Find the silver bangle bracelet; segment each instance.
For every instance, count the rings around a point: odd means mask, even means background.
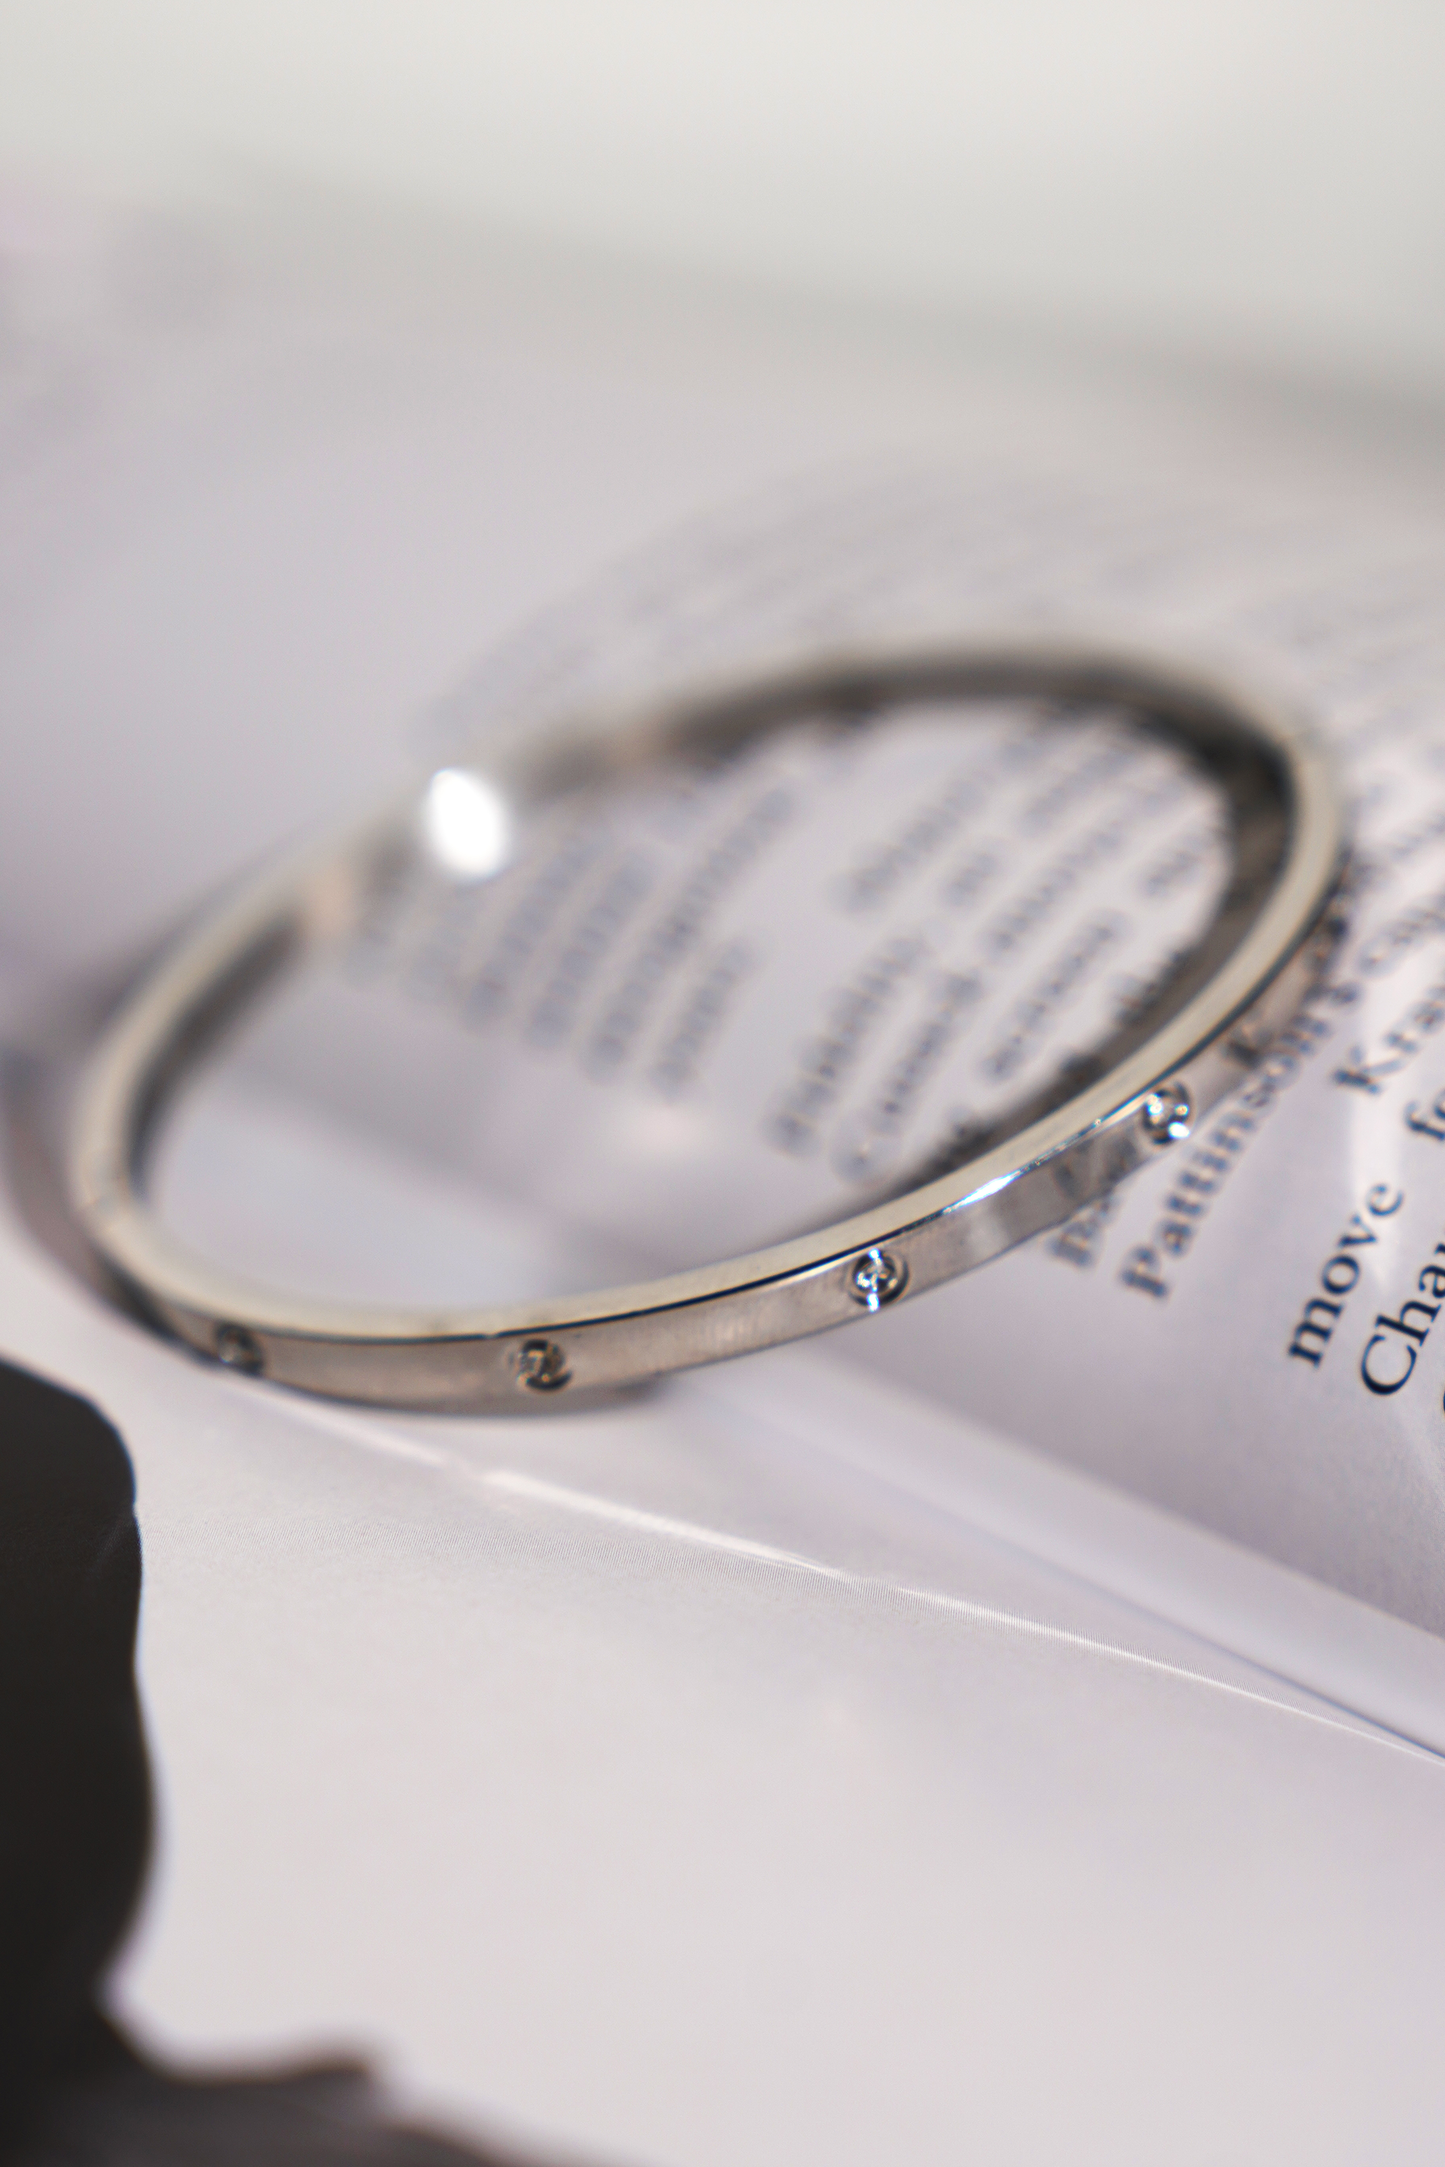
[[[70,1154],[72,1206],[99,1257],[156,1323],[202,1355],[287,1386],[348,1400],[432,1410],[512,1412],[616,1388],[831,1328],[938,1285],[1060,1221],[1187,1134],[1292,1019],[1336,938],[1347,829],[1332,760],[1287,706],[1172,662],[1029,639],[948,651],[863,655],[658,704],[633,717],[490,746],[477,772],[515,827],[540,810],[672,763],[710,760],[799,720],[847,730],[875,726],[917,701],[1025,696],[1127,709],[1186,754],[1221,787],[1228,807],[1232,871],[1212,920],[1192,952],[1090,1064],[1022,1108],[959,1163],[887,1201],[812,1233],[699,1269],[585,1295],[461,1311],[388,1310],[272,1295],[193,1256],[164,1226],[146,1197],[146,1164],[176,1090],[231,1022],[316,945],[345,937],[399,860],[424,848],[415,790],[358,830],[267,875],[193,926],[133,991],[97,1049],[83,1084]]]

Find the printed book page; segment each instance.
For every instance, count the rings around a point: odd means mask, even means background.
[[[440,718],[484,766],[486,714],[549,712],[611,694],[626,671],[642,686],[870,640],[941,642],[996,623],[1090,630],[1228,663],[1296,696],[1338,747],[1358,822],[1348,935],[1328,980],[1230,1099],[1157,1165],[1010,1257],[837,1337],[836,1358],[866,1366],[1421,1626],[1445,1624],[1442,1370],[1445,1226],[1436,1223],[1445,1130],[1431,1043],[1445,1025],[1439,888],[1445,851],[1441,541],[1428,521],[1370,530],[1356,503],[1329,519],[1256,504],[926,474],[736,517],[671,544],[501,657]],[[838,737],[804,727],[705,780],[666,778],[597,813],[569,811],[495,882],[418,881],[389,890],[347,953],[294,988],[233,1059],[575,1234],[582,1248],[554,1284],[570,1287],[695,1265],[855,1211],[956,1158],[1060,1070],[1089,1056],[1199,933],[1218,895],[1229,857],[1212,787],[1123,716],[985,712],[939,704]],[[454,1249],[445,1280],[409,1285],[359,1241],[339,1279],[305,1281],[305,1290],[481,1302],[505,1294],[489,1259]],[[260,1162],[243,1183],[228,1255],[258,1277],[283,1250],[299,1265],[305,1228],[283,1233]],[[218,1248],[185,1199],[217,1143],[198,1093],[162,1186],[176,1223]],[[528,647],[553,673],[526,676]]]
[[[1439,1409],[1430,1290],[1432,886],[1438,442],[1423,425],[1102,365],[1075,378],[977,348],[919,349],[868,331],[534,283],[503,257],[406,246],[367,269],[287,216],[285,235],[75,231],[17,275],[6,426],[4,925],[0,996],[9,1149],[0,1236],[0,1352],[104,1410],[136,1487],[144,1569],[138,1675],[160,1841],[110,2006],[158,2067],[150,2112],[203,2131],[245,2077],[253,2113],[304,2103],[340,2055],[374,2072],[368,2140],[425,2122],[467,2158],[954,2162],[960,2154],[1207,2163],[1249,2146],[1275,2157],[1431,2159],[1444,1920],[1438,1837],[1445,1678],[1431,1571]],[[223,882],[443,762],[482,756],[492,727],[839,643],[965,635],[1009,620],[1164,644],[1254,671],[1310,702],[1348,758],[1364,840],[1355,931],[1329,986],[1212,1124],[1108,1206],[910,1308],[572,1420],[431,1419],[310,1402],[189,1359],[96,1292],[56,1204],[64,1086],[126,972]],[[184,1106],[160,1171],[164,1209],[200,1245],[272,1282],[425,1299],[569,1285],[771,1235],[894,1182],[1097,1040],[1204,918],[1221,875],[1217,805],[1122,714],[927,711],[844,744],[805,730],[698,784],[647,789],[482,890],[404,893],[237,1042]],[[1376,1332],[1409,1375],[1375,1393],[1359,1367]]]
[[[835,1338],[828,1349],[1409,1621],[1440,1628],[1437,1173],[1441,798],[1438,454],[1429,417],[1085,361],[1067,375],[978,348],[967,367],[898,341],[601,289],[561,302],[529,271],[409,236],[356,264],[326,221],[193,232],[65,218],[10,264],[6,487],[25,546],[7,562],[8,708],[23,719],[5,840],[13,966],[52,988],[115,975],[225,877],[446,761],[484,755],[488,730],[819,652],[1034,626],[1195,655],[1294,696],[1339,748],[1358,821],[1351,932],[1329,983],[1207,1127],[1076,1221],[953,1286]],[[163,1187],[179,1224],[259,1277],[456,1301],[695,1262],[839,1214],[941,1161],[1108,1032],[1206,919],[1225,861],[1208,787],[1119,717],[1017,712],[915,713],[839,743],[799,730],[703,785],[668,782],[540,839],[521,867],[467,891],[392,896],[361,940],[243,1040],[176,1132]],[[487,1242],[435,1247],[435,1285],[399,1277],[391,1242],[318,1245],[296,1173],[249,1165],[229,1206],[194,1171],[216,1098],[240,1074],[330,1113],[533,1230],[525,1269]],[[505,551],[474,507],[488,488],[533,526]],[[546,384],[549,431],[524,422]]]

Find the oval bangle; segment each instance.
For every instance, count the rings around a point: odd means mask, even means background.
[[[1347,829],[1332,760],[1286,704],[1176,662],[1029,638],[944,651],[853,656],[655,703],[636,715],[488,748],[485,782],[514,820],[669,762],[712,758],[793,722],[823,718],[845,729],[921,700],[1039,696],[1077,706],[1123,705],[1193,758],[1224,790],[1233,870],[1207,932],[1142,1016],[1107,1043],[1107,1060],[1032,1103],[956,1166],[821,1230],[695,1270],[588,1294],[464,1310],[393,1310],[289,1297],[242,1281],[192,1254],[161,1222],[145,1193],[147,1164],[173,1094],[221,1034],[291,965],[350,929],[400,853],[419,848],[415,792],[340,841],[292,860],[210,911],[147,974],[110,1025],[84,1077],[69,1157],[72,1204],[94,1250],[154,1321],[201,1354],[292,1387],[354,1401],[438,1410],[509,1411],[623,1387],[863,1318],[970,1269],[1066,1217],[1187,1134],[1292,1019],[1336,939]]]

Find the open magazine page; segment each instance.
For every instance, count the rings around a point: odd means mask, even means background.
[[[1179,1407],[1267,1373],[1263,1239],[1224,1240],[1234,1196],[1305,1255],[1306,1172],[1265,1178],[1315,1088],[1342,1160],[1395,1090],[1324,1085],[1386,1010],[1356,946],[1298,1078],[1273,1094],[1187,1256],[1150,1237],[1169,1193],[1141,1180],[1108,1220],[1006,1260],[905,1313],[569,1420],[426,1419],[312,1402],[192,1361],[95,1292],[56,1206],[52,1158],[63,1080],[125,967],[236,869],[514,720],[807,646],[1034,619],[1201,645],[1320,694],[1342,733],[1388,712],[1368,774],[1401,790],[1369,807],[1379,927],[1421,887],[1431,843],[1404,691],[1428,684],[1428,647],[1390,614],[1434,576],[1416,459],[1359,436],[1332,463],[1263,402],[1016,380],[1011,370],[751,331],[727,348],[654,299],[642,332],[496,276],[473,317],[364,303],[200,254],[180,308],[119,338],[106,311],[25,380],[27,456],[5,478],[43,544],[5,565],[7,702],[19,718],[5,795],[7,1186],[0,1222],[0,1348],[7,1364],[95,1403],[119,1536],[133,1469],[143,1558],[140,1739],[159,1797],[158,1861],[109,2007],[152,2058],[134,2149],[206,2156],[249,2113],[253,2156],[302,2156],[340,2111],[360,2156],[416,2158],[406,2124],[444,2124],[458,2156],[793,2163],[1007,2156],[1211,2161],[1249,2141],[1275,2157],[1431,2159],[1445,1904],[1438,1833],[1440,1679],[1433,1610],[1381,1562],[1411,1555],[1401,1468],[1430,1466],[1406,1389],[1379,1403],[1371,1474],[1344,1475],[1353,1342],[1283,1368],[1328,1408],[1316,1503],[1290,1517],[1311,1437],[1276,1414],[1239,1436]],[[1219,865],[1211,799],[1113,715],[920,716],[888,741],[790,742],[692,792],[655,791],[458,907],[409,894],[234,1046],[184,1111],[160,1169],[166,1210],[198,1243],[270,1281],[421,1298],[568,1284],[834,1209],[1099,1032],[1206,911]],[[1427,1206],[1407,1131],[1398,1163],[1367,1163],[1354,1332]],[[7,1370],[7,1475],[69,1481]],[[484,487],[534,506],[530,541],[477,519]],[[1173,1331],[1187,1375],[1162,1407],[1145,1367]],[[586,567],[681,521],[681,534],[587,588]],[[342,2055],[394,2078],[379,2104],[326,2072]],[[1164,1248],[1166,1293],[1120,1283],[1134,1250]],[[1011,1338],[977,1306],[1031,1275]],[[1384,987],[1429,986],[1427,933]],[[1374,1683],[1319,1656],[1349,1645],[1375,1662]],[[1236,1309],[1207,1309],[1214,1251]],[[32,1558],[7,1598],[49,1597]],[[1346,1482],[1373,1500],[1347,1541]],[[869,470],[802,485],[800,465]]]
[[[1024,1251],[839,1338],[835,1351],[1421,1625],[1445,1624],[1445,1426],[1433,1329],[1445,1298],[1437,1183],[1445,1140],[1430,1046],[1445,1020],[1439,980],[1445,781],[1442,537],[1427,518],[1389,521],[1354,494],[1309,509],[1213,492],[1179,497],[993,474],[912,476],[741,515],[681,538],[535,631],[443,709],[436,742],[484,747],[487,714],[536,713],[792,653],[1030,623],[1092,629],[1229,663],[1294,693],[1339,746],[1359,813],[1352,930],[1328,982],[1230,1101],[1158,1165]],[[470,889],[397,891],[335,967],[296,989],[237,1057],[588,1239],[573,1285],[611,1264],[611,1276],[696,1264],[862,1206],[902,1176],[939,1164],[1068,1058],[1086,1053],[1192,937],[1217,894],[1226,856],[1208,787],[1120,719],[918,712],[888,729],[762,748],[707,783],[661,786],[549,835],[516,871]],[[258,1166],[231,1253],[257,1276],[283,1250],[300,1269],[305,1232],[283,1235]],[[361,1244],[345,1292],[488,1299],[504,1291],[483,1254],[427,1287],[372,1280]],[[200,1097],[171,1167],[173,1209],[186,1224],[186,1163],[215,1148]]]

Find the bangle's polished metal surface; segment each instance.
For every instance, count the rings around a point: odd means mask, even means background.
[[[489,747],[474,789],[494,816],[470,862],[453,851],[453,866],[476,877],[500,864],[505,829],[524,833],[529,814],[672,762],[708,761],[790,723],[837,731],[884,725],[889,713],[925,701],[1023,696],[1125,708],[1190,756],[1224,791],[1232,873],[1203,939],[1098,1053],[981,1140],[964,1162],[820,1231],[649,1283],[471,1311],[389,1311],[272,1295],[191,1255],[160,1222],[145,1196],[146,1163],[174,1092],[217,1038],[277,977],[318,944],[344,937],[405,855],[427,848],[415,793],[360,829],[271,873],[211,912],[151,971],[110,1027],[83,1086],[70,1163],[74,1208],[99,1255],[156,1322],[205,1356],[292,1387],[350,1400],[426,1409],[512,1411],[633,1384],[863,1318],[974,1267],[1063,1218],[1193,1131],[1201,1116],[1254,1065],[1309,991],[1333,944],[1347,836],[1331,759],[1286,706],[1174,663],[1029,639],[948,651],[850,657],[735,687],[659,702],[638,716]]]

